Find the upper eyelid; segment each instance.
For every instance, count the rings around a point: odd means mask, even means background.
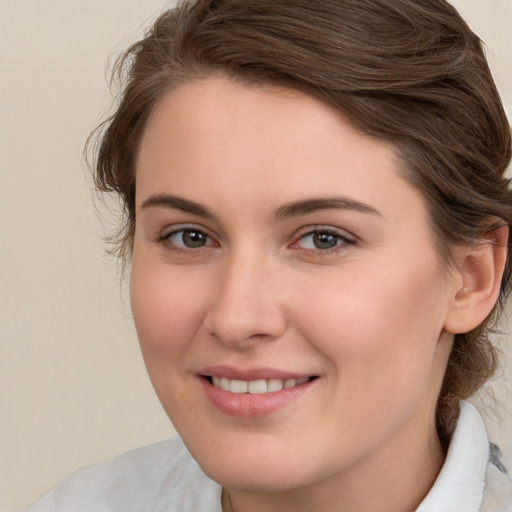
[[[319,225],[314,225],[305,227],[299,230],[294,237],[295,240],[298,240],[303,237],[309,235],[316,233],[327,233],[338,236],[342,238],[348,239],[352,241],[356,241],[357,237],[349,231],[341,228],[337,228],[333,226]]]
[[[151,237],[152,242],[158,245],[163,244],[163,245],[170,244],[175,245],[170,240],[172,236],[184,231],[195,231],[203,233],[207,238],[207,243],[203,246],[198,247],[210,247],[218,244],[217,240],[208,229],[196,224],[185,223],[183,224],[170,225],[158,231],[155,235]]]
[[[330,225],[314,224],[297,229],[291,237],[291,244],[297,243],[301,238],[319,232],[325,232],[339,237],[353,243],[357,241],[357,236],[348,230]],[[192,222],[185,222],[167,226],[160,230],[155,240],[161,240],[182,231],[192,230],[196,230],[205,234],[212,240],[217,241],[218,238],[212,231],[201,224]]]
[[[182,227],[176,227],[172,229],[162,231],[153,241],[158,245],[174,252],[191,254],[196,253],[202,249],[209,249],[214,248],[219,245],[215,238],[210,235],[205,229],[200,229],[196,227],[188,226],[184,226]],[[194,247],[182,247],[178,241],[171,239],[175,236],[188,231],[197,232],[204,234],[206,238],[205,244]]]
[[[332,256],[337,254],[341,251],[347,251],[352,247],[358,245],[358,238],[349,232],[339,228],[335,228],[331,226],[315,226],[314,228],[310,227],[306,228],[295,235],[288,247],[288,250],[297,251],[306,255],[316,255],[324,257]],[[339,238],[338,243],[332,247],[326,248],[301,247],[300,245],[302,240],[307,237],[315,234],[316,233],[327,233],[335,236]]]
[[[198,231],[205,234],[211,238],[213,238],[211,231],[204,227],[200,225],[191,223],[184,223],[182,224],[178,224],[166,227],[160,230],[160,237],[167,237],[173,234],[183,231]]]

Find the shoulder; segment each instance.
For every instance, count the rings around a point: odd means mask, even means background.
[[[65,479],[34,504],[27,512],[62,512],[66,511],[83,512],[97,511],[108,512],[127,512],[145,510],[157,511],[162,510],[183,512],[201,510],[216,512],[220,509],[220,487],[203,473],[178,436],[168,440],[127,452],[110,461],[80,469]]]

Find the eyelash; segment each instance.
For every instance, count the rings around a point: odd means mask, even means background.
[[[355,240],[345,234],[333,229],[324,228],[320,227],[316,227],[300,235],[291,246],[292,248],[296,248],[307,254],[318,254],[322,256],[327,256],[338,253],[341,251],[347,250],[349,246],[355,245]],[[311,248],[301,248],[299,245],[300,241],[316,235],[326,235],[334,238],[337,240],[334,246],[322,249],[317,247]]]
[[[301,234],[289,247],[300,251],[307,255],[315,255],[328,256],[339,252],[345,250],[350,246],[355,245],[356,241],[345,234],[333,229],[319,227],[315,227]],[[156,239],[156,243],[168,245],[171,250],[180,253],[189,253],[207,247],[215,246],[216,244],[212,237],[202,229],[192,227],[182,227],[163,234]],[[309,237],[316,236],[324,235],[335,238],[337,242],[331,247],[324,248],[312,247],[300,247],[299,242]],[[198,235],[205,238],[206,242],[195,247],[178,246],[176,242],[172,242],[172,238],[181,234],[181,240],[183,244],[183,237],[186,233]]]
[[[213,241],[212,237],[208,235],[205,231],[194,227],[181,227],[168,232],[163,234],[156,239],[156,243],[162,244],[169,245],[172,250],[178,252],[188,253],[192,251],[213,245],[215,245],[211,243],[207,243]],[[172,238],[181,233],[182,241],[185,233],[194,233],[199,235],[205,237],[206,243],[202,245],[195,247],[181,247],[176,244],[172,242]]]

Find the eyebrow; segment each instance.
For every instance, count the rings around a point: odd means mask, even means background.
[[[319,211],[333,209],[353,211],[383,217],[381,213],[373,207],[365,203],[350,198],[337,196],[339,197],[318,198],[314,198],[287,203],[281,206],[274,211],[274,217],[278,220],[283,220],[294,217],[302,216]],[[212,219],[216,217],[211,210],[198,203],[179,196],[164,194],[157,194],[150,197],[143,202],[140,208],[142,210],[152,207],[159,207],[176,209],[208,219]]]
[[[166,194],[157,194],[152,196],[151,196],[143,202],[140,208],[142,210],[152,207],[160,207],[176,209],[208,219],[214,218],[213,213],[207,208],[193,201],[177,196]]]
[[[362,202],[346,197],[329,197],[327,198],[315,198],[288,203],[278,208],[274,214],[277,220],[283,220],[291,217],[302,216],[319,211],[332,209],[353,211],[377,216],[383,218],[383,216],[378,210],[371,206]]]

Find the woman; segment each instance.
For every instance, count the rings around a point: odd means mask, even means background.
[[[106,464],[78,471],[41,500],[30,510],[325,511],[512,511],[511,486],[495,446],[491,448],[479,413],[463,400],[480,388],[496,368],[496,354],[487,337],[510,289],[509,225],[512,219],[512,198],[504,172],[511,158],[510,130],[478,39],[453,8],[442,0],[197,0],[162,14],[145,38],[128,50],[119,66],[125,86],[117,110],[100,136],[95,171],[99,190],[119,193],[127,213],[118,238],[120,254],[130,261],[132,309],[144,359],[156,393],[181,438],[131,452]]]

